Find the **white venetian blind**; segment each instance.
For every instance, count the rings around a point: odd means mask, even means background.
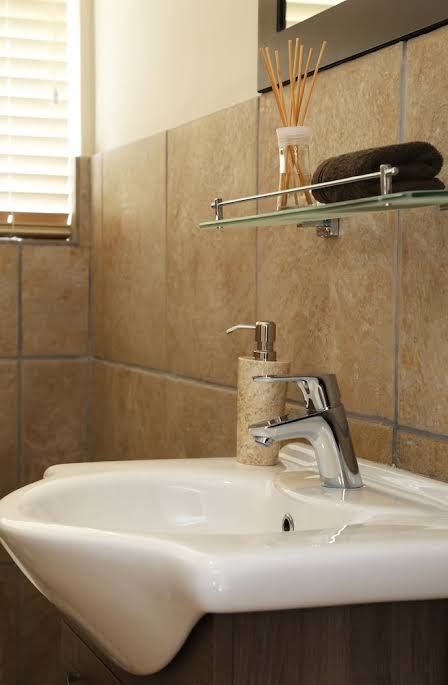
[[[70,136],[72,121],[70,116],[69,85],[67,0],[0,0],[0,224],[49,225],[68,225],[72,210],[72,153]]]

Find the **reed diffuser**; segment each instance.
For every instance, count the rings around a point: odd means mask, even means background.
[[[294,50],[292,40],[288,40],[288,71],[290,83],[289,103],[285,95],[283,84],[283,74],[278,50],[275,50],[275,72],[269,48],[261,48],[261,54],[272,89],[283,126],[277,130],[279,153],[279,190],[309,185],[311,181],[311,174],[309,160],[309,147],[311,132],[305,123],[327,41],[323,41],[312,76],[309,76],[313,54],[313,48],[309,49],[304,63],[305,46],[300,43],[300,39],[296,38]],[[315,203],[309,190],[302,194],[294,193],[279,196],[277,202],[277,210],[287,209],[289,198],[293,197],[294,206],[299,206],[304,203],[309,205]]]

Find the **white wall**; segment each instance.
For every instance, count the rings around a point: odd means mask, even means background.
[[[257,43],[257,24],[258,0],[95,0],[95,105],[96,151],[103,151],[178,125],[256,96]]]
[[[95,118],[94,113],[95,103],[94,64],[94,31],[93,27],[94,21],[93,5],[91,0],[80,0],[79,5],[80,52],[80,98],[81,120],[81,139],[80,154],[85,155],[92,155],[95,149],[94,131],[95,127]]]

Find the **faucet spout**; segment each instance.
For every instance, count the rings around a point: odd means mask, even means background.
[[[250,433],[259,445],[271,446],[274,442],[300,438],[307,439],[313,446],[322,483],[325,487],[350,489],[362,487],[362,481],[352,443],[344,407],[340,401],[336,378],[332,376],[313,377],[309,376],[272,376],[254,377],[255,381],[272,382],[295,380],[305,396],[308,413],[302,416],[287,415],[248,426]],[[315,395],[314,401],[310,401],[310,388]]]

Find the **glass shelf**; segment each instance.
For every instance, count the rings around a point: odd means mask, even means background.
[[[261,214],[216,220],[200,223],[200,229],[212,229],[241,226],[284,225],[295,223],[299,225],[305,223],[309,226],[314,226],[327,219],[337,219],[365,213],[401,209],[436,206],[448,210],[448,190],[438,191],[417,191],[396,193],[330,204],[320,204],[310,207],[295,208]]]

